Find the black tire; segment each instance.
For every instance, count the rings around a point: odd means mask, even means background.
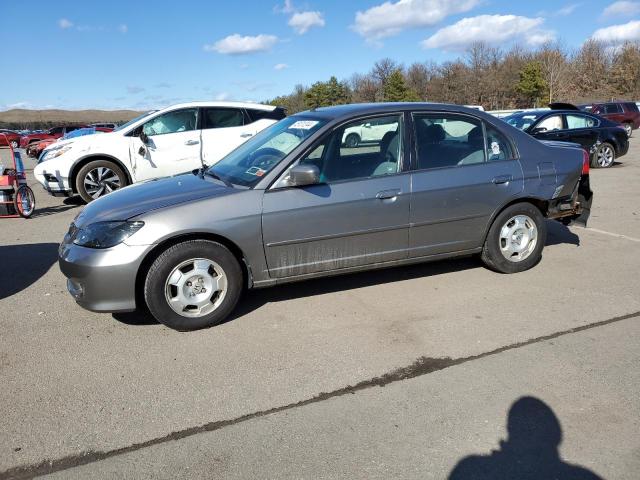
[[[615,149],[611,144],[607,142],[602,142],[598,147],[592,156],[590,168],[607,168],[611,167],[614,163],[616,158]],[[611,156],[610,163],[604,164],[606,165],[601,165],[599,161],[599,157],[605,153],[605,149],[609,151]]]
[[[84,202],[89,203],[98,198],[127,185],[128,181],[127,177],[121,168],[116,164],[108,160],[95,160],[83,166],[78,173],[75,180],[76,190]],[[98,189],[97,195],[93,196],[87,189],[85,185],[85,179],[90,172],[94,175],[96,174],[92,172],[103,171],[98,169],[107,169],[117,176],[117,181],[106,181],[102,187]]]
[[[207,240],[189,240],[170,247],[157,257],[147,272],[144,287],[144,298],[147,306],[152,315],[161,323],[173,329],[180,331],[188,331],[211,327],[223,322],[234,309],[242,293],[243,287],[243,274],[239,262],[227,248],[219,243]],[[208,259],[218,264],[224,272],[227,282],[227,291],[221,302],[216,309],[205,315],[198,317],[187,317],[176,312],[169,304],[165,294],[168,278],[177,266],[192,259]]]
[[[359,135],[355,133],[351,133],[349,134],[348,134],[345,140],[345,146],[349,148],[353,148],[357,147],[360,143],[361,140]]]
[[[34,213],[35,209],[35,198],[34,194],[32,190],[29,186],[23,184],[19,186],[14,197],[14,206],[16,211],[21,217],[25,218],[29,218]]]
[[[632,138],[631,137],[633,133],[633,126],[631,123],[627,122],[626,122],[624,123],[623,124],[623,128],[624,126],[628,138]]]
[[[546,240],[547,231],[544,217],[537,207],[529,203],[524,202],[511,205],[500,212],[494,220],[490,228],[485,241],[481,255],[481,259],[488,268],[497,272],[504,273],[517,273],[530,269],[540,261]],[[527,216],[534,222],[537,230],[536,243],[529,255],[520,261],[516,261],[508,260],[501,252],[501,241],[500,234],[501,230],[507,223],[511,219],[519,215]]]

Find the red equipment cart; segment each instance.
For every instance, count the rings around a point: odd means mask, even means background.
[[[27,184],[26,175],[20,153],[13,150],[10,143],[4,134],[0,132],[6,142],[0,142],[0,218],[13,218],[20,217],[27,218],[31,216],[35,210],[35,197],[33,191]],[[2,143],[6,145],[2,147]]]

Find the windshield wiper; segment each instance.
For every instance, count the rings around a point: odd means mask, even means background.
[[[204,170],[203,172],[204,174],[212,177],[213,178],[223,182],[226,186],[230,188],[234,188],[232,183],[231,183],[226,179],[220,176],[212,171],[208,170]]]

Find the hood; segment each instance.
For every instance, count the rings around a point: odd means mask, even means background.
[[[150,211],[204,198],[228,195],[241,191],[231,188],[208,176],[201,177],[192,173],[180,175],[139,183],[114,192],[96,200],[87,205],[74,222],[79,227],[99,221],[126,220]]]

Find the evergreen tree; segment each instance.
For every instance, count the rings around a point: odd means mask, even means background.
[[[396,69],[387,78],[383,85],[383,89],[384,101],[392,102],[396,102],[419,101],[419,97],[417,93],[407,87],[404,77],[400,69]]]
[[[520,72],[519,77],[519,81],[516,86],[516,90],[528,99],[534,106],[538,106],[539,99],[544,95],[548,87],[543,75],[540,63],[534,61],[526,64]]]
[[[305,92],[305,103],[308,108],[314,108],[348,103],[350,99],[349,89],[346,85],[338,81],[335,76],[332,76],[328,82],[316,82]]]

